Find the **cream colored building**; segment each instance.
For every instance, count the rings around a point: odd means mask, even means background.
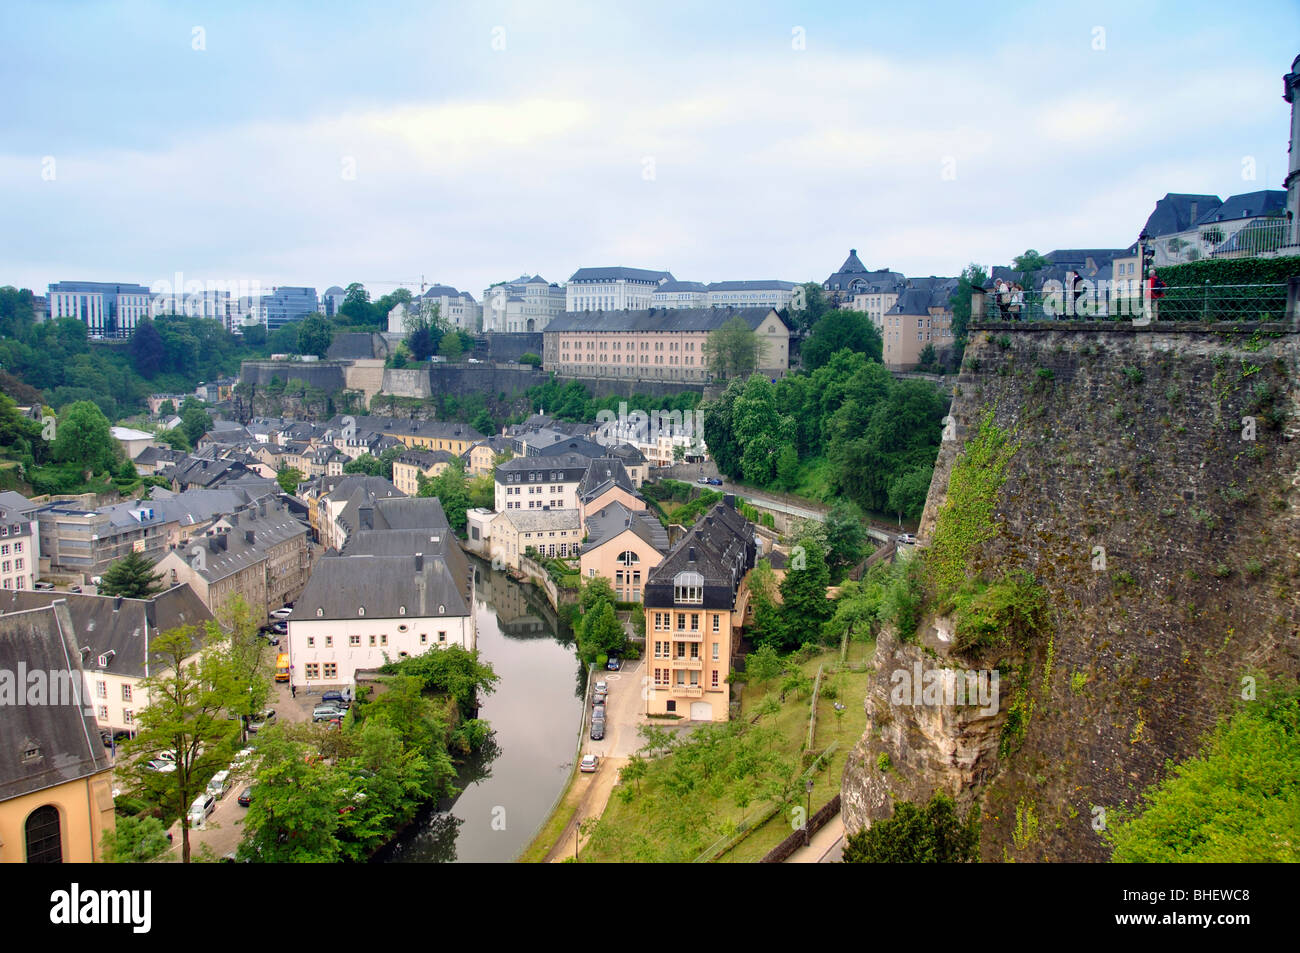
[[[914,279],[915,285],[905,290],[891,310],[884,315],[883,340],[883,363],[892,370],[909,370],[919,365],[921,353],[928,344],[932,344],[936,350],[953,344],[952,317],[949,298],[956,286],[956,279]]]
[[[544,333],[543,367],[564,376],[648,380],[703,381],[711,379],[704,347],[711,333],[738,316],[759,336],[758,371],[775,377],[788,371],[790,331],[773,308],[706,308],[568,313],[553,320]]]
[[[619,602],[640,602],[645,584],[651,571],[660,564],[668,550],[668,534],[657,519],[642,509],[633,509],[616,502],[597,510],[590,511],[584,522],[585,541],[581,552],[580,572],[583,579],[602,577],[609,581]]]
[[[448,468],[454,458],[452,454],[446,451],[430,451],[410,450],[403,453],[393,461],[393,483],[399,490],[413,497],[419,493],[419,477],[429,479],[438,476]]]
[[[568,557],[578,554],[581,550],[582,524],[578,509],[541,510],[511,510],[499,513],[491,522],[489,536],[489,551],[494,561],[498,559],[508,568],[519,568],[519,558],[531,547],[541,556]]]

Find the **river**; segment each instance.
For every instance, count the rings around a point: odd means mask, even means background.
[[[570,634],[540,594],[471,557],[475,570],[477,639],[480,656],[500,677],[495,692],[482,698],[479,716],[490,723],[494,740],[462,767],[458,781],[462,793],[424,809],[409,828],[374,858],[382,862],[510,862],[531,840],[571,773],[583,708],[583,674]]]

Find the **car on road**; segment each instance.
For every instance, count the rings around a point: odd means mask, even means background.
[[[36,582],[34,585],[34,589],[44,591],[53,590],[55,587],[53,583],[47,582]]]
[[[909,544],[907,545],[915,544],[917,541],[916,537],[912,534],[905,533],[897,536],[897,543],[902,544]]]
[[[271,618],[278,620],[283,620],[287,619],[291,616],[293,609],[286,607],[282,607],[282,608],[275,610],[270,613]]]
[[[710,481],[709,478],[702,476],[698,478],[697,483],[703,485],[708,485]]]
[[[340,720],[347,714],[343,710],[331,705],[324,705],[313,708],[312,720],[315,722]]]
[[[599,695],[593,697],[593,714],[598,714],[603,717],[603,714],[605,710],[606,696]]]
[[[275,722],[277,713],[273,710],[268,710],[254,715],[251,721],[248,729],[250,734],[256,734],[268,725]]]
[[[580,762],[579,770],[584,773],[592,773],[597,770],[599,761],[598,756],[593,754],[589,754],[583,756]]]
[[[622,664],[622,660],[617,657],[611,657],[607,660],[606,669],[612,671],[620,671]]]
[[[82,587],[78,585],[71,585],[68,591],[72,593],[82,593]]]
[[[170,761],[159,758],[156,758],[146,763],[145,769],[161,773],[171,773],[176,771],[176,765],[174,761]]]
[[[594,690],[594,695],[597,697],[604,697],[608,695],[608,687],[607,682],[603,680],[600,680],[595,683]]]
[[[605,724],[603,720],[595,720],[592,724],[590,732],[591,739],[596,741],[603,740],[605,731]]]
[[[323,693],[321,700],[322,706],[331,705],[340,709],[347,709],[350,704],[341,692],[335,690]]]
[[[207,793],[218,799],[222,798],[229,788],[230,784],[230,770],[226,769],[216,773],[210,780],[206,789]]]
[[[708,484],[714,486],[723,486],[723,480],[719,478],[709,478],[707,481]]]
[[[253,791],[253,786],[250,785],[244,788],[238,797],[237,802],[239,806],[247,808],[251,803]]]

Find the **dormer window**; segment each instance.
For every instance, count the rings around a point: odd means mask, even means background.
[[[360,616],[364,616],[365,614],[365,610],[363,606],[359,606],[358,609],[358,615]]]
[[[405,606],[400,606],[399,609],[399,615],[400,615],[404,616],[406,611]]]
[[[704,579],[701,573],[695,572],[680,572],[674,578],[674,599],[675,603],[692,604],[699,604],[703,602],[703,593]]]
[[[317,617],[323,617],[323,608],[319,606],[316,613]]]

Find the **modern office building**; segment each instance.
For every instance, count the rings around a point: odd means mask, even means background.
[[[317,294],[314,287],[283,286],[274,288],[271,294],[263,297],[262,304],[265,308],[267,328],[273,331],[286,324],[303,318],[319,310]]]
[[[149,316],[153,296],[149,288],[140,284],[72,281],[50,283],[48,296],[49,318],[73,317],[83,322],[91,338],[129,338],[140,319]]]

